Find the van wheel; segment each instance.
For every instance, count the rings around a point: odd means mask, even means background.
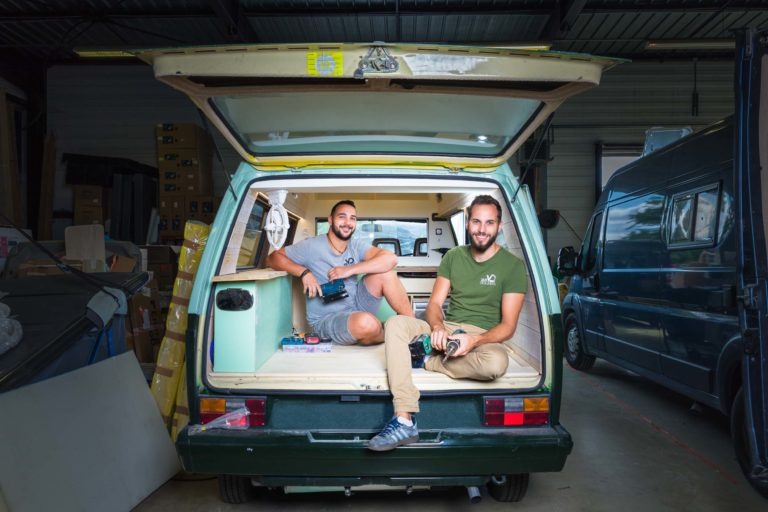
[[[255,495],[253,486],[249,477],[237,475],[219,475],[218,479],[220,499],[226,503],[235,504],[241,504],[252,500]]]
[[[575,315],[571,313],[566,317],[566,336],[565,357],[570,366],[581,371],[587,371],[594,365],[596,357],[589,355],[584,352],[581,334]]]
[[[523,473],[521,474],[505,475],[503,483],[496,483],[493,479],[487,483],[487,489],[491,497],[497,501],[502,502],[517,502],[522,500],[526,493],[528,488],[530,473]]]
[[[736,458],[744,475],[750,483],[763,497],[768,498],[768,483],[764,478],[760,481],[750,475],[751,469],[749,458],[749,441],[745,419],[744,391],[741,387],[736,395],[731,409],[730,422],[731,435],[735,451]]]

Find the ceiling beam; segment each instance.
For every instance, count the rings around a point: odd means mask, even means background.
[[[564,38],[569,32],[575,23],[577,18],[584,8],[588,0],[557,0],[552,10],[548,21],[540,33],[539,38],[541,40],[551,41]]]
[[[102,15],[113,19],[220,18],[240,28],[240,19],[249,18],[294,16],[300,17],[329,16],[415,16],[496,15],[518,15],[551,16],[555,10],[567,11],[558,3],[554,10],[543,2],[540,7],[529,5],[519,9],[514,3],[493,2],[489,4],[440,2],[432,8],[425,4],[400,1],[396,3],[392,1],[386,3],[384,8],[378,3],[359,2],[338,7],[330,5],[326,2],[315,1],[275,3],[257,10],[246,10],[235,0],[208,0],[214,12],[207,10],[178,9],[136,10],[105,10]],[[768,10],[768,0],[729,2],[723,10],[723,3],[711,2],[705,3],[682,0],[671,0],[662,4],[654,3],[603,2],[590,6],[588,1],[583,2],[582,14],[639,13],[675,13],[758,12]],[[0,13],[0,22],[40,22],[93,17],[93,12],[76,10],[38,10]],[[571,0],[566,4],[575,4],[576,0]],[[218,13],[221,9],[224,16]]]
[[[248,17],[239,1],[240,0],[208,0],[209,4],[216,14],[219,19],[224,23],[226,36],[231,42],[254,43],[259,42],[258,35],[249,22]]]

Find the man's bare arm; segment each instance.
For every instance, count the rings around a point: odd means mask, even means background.
[[[280,248],[280,249],[269,254],[266,259],[266,264],[273,269],[278,270],[285,271],[292,275],[297,277],[301,275],[306,268],[305,267],[294,262],[285,254],[285,248]]]
[[[362,274],[371,274],[384,273],[394,269],[397,263],[397,257],[393,252],[376,247],[371,247],[366,253],[362,262],[347,266],[334,267],[330,270],[328,275],[329,279],[344,279],[353,275]]]
[[[301,278],[304,292],[310,297],[321,296],[322,294],[320,286],[315,276],[310,272],[306,272],[307,268],[292,261],[285,253],[285,249],[282,248],[269,254],[266,259],[266,264],[273,269],[285,271],[294,276]]]
[[[524,303],[525,294],[521,293],[507,293],[502,295],[501,311],[502,315],[500,323],[484,333],[475,336],[475,346],[487,343],[499,343],[508,339],[514,334],[522,307]]]

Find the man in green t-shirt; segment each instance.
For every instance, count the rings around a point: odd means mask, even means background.
[[[527,288],[527,280],[524,262],[495,243],[501,223],[501,206],[492,196],[482,195],[475,198],[469,207],[467,226],[471,245],[456,247],[447,252],[442,260],[425,315],[426,321],[398,315],[390,318],[385,325],[385,343],[388,379],[393,398],[395,415],[377,436],[368,443],[368,449],[375,451],[387,451],[418,440],[418,430],[413,415],[419,411],[419,391],[413,383],[412,368],[420,368],[443,373],[453,378],[464,378],[485,381],[491,381],[505,374],[508,364],[508,354],[503,342],[511,337],[515,330]],[[414,336],[428,333],[433,350],[444,352],[449,338],[459,340],[459,346],[444,364],[442,354],[418,358],[412,365],[412,354],[409,345]],[[442,305],[451,293],[448,313],[444,319]]]

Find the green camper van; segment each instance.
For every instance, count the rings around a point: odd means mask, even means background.
[[[501,502],[522,499],[531,473],[560,471],[572,447],[572,439],[560,422],[563,344],[559,302],[531,197],[506,162],[566,98],[599,84],[602,73],[618,61],[581,55],[503,49],[431,45],[329,44],[214,47],[139,52],[139,56],[153,66],[156,78],[185,93],[242,156],[216,216],[194,283],[186,337],[187,371],[191,427],[181,430],[177,445],[185,470],[218,475],[222,500],[237,503],[252,498],[255,488],[334,488],[347,492],[372,486],[408,489],[436,486],[466,486],[475,496],[480,485]],[[422,394],[418,442],[387,453],[372,453],[365,446],[392,414],[383,346],[332,346],[329,352],[293,352],[282,349],[282,339],[307,331],[305,301],[298,279],[264,266],[270,247],[286,246],[323,232],[331,206],[341,199],[354,199],[360,216],[357,234],[375,244],[384,241],[399,256],[396,270],[416,315],[423,315],[442,255],[453,246],[465,244],[465,209],[477,194],[490,194],[502,204],[502,228],[497,242],[525,261],[529,288],[515,334],[504,343],[510,360],[507,373],[492,382],[454,380],[437,373],[414,369],[414,380]],[[215,419],[245,407],[245,417],[216,429]],[[385,308],[378,313],[381,320],[393,313]]]

